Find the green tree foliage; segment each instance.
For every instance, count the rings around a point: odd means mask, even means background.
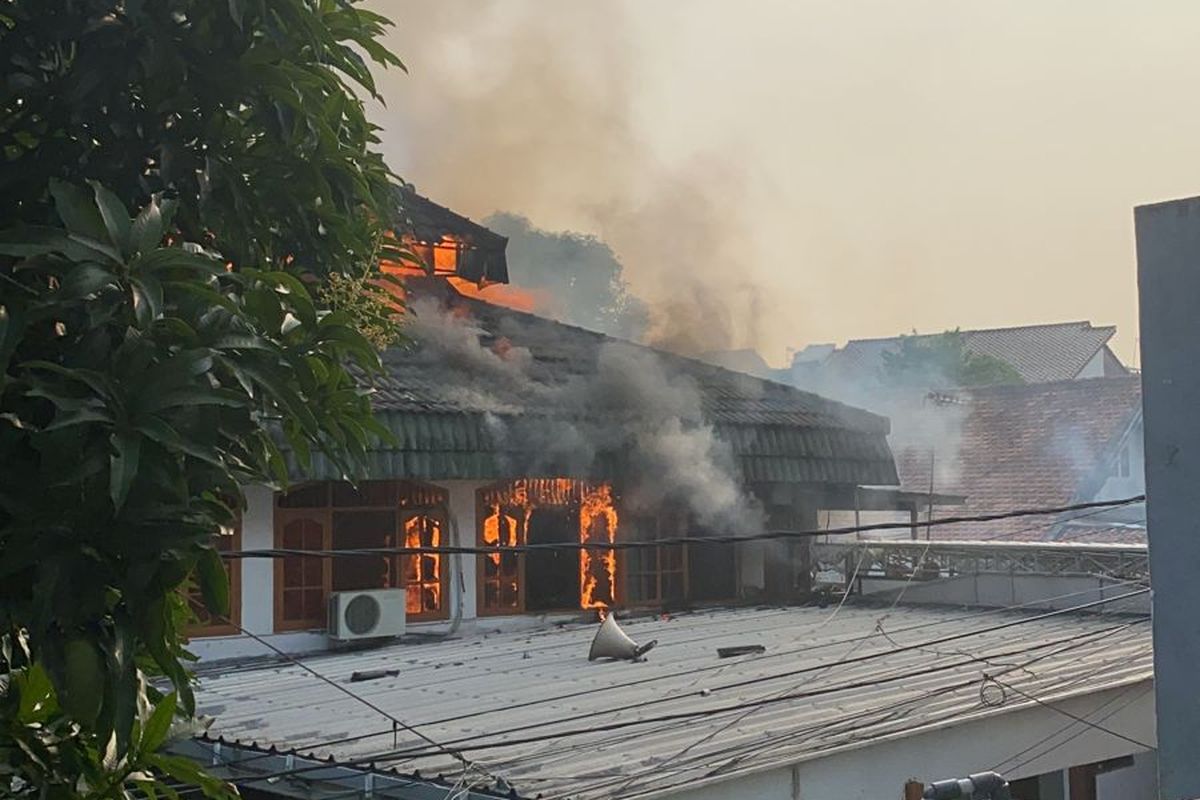
[[[880,378],[887,385],[927,389],[1022,383],[1022,378],[1013,366],[998,358],[973,353],[966,348],[964,335],[957,329],[934,335],[913,335],[901,337],[899,348],[893,352],[884,352]]]
[[[526,217],[500,212],[483,221],[491,229],[509,238],[507,256],[513,284],[531,290],[543,290],[552,306],[543,310],[567,323],[623,338],[637,340],[644,334],[648,321],[648,310],[643,302],[629,293],[622,265],[609,246],[596,237],[572,232],[550,232],[537,228]]]
[[[329,275],[357,282],[372,273],[382,233],[394,214],[390,177],[355,91],[375,92],[364,55],[382,65],[401,66],[378,42],[387,20],[340,0],[12,0],[0,6],[0,157],[0,588],[0,794],[47,798],[158,796],[165,775],[217,796],[224,786],[160,748],[194,713],[182,633],[189,616],[179,588],[194,580],[212,614],[227,613],[228,589],[224,567],[210,543],[242,506],[242,484],[287,481],[286,449],[302,468],[318,450],[351,475],[375,436],[386,436],[347,369],[378,370],[378,354],[351,310],[332,310],[319,297]]]

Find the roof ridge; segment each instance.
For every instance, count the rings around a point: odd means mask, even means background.
[[[1122,383],[1136,384],[1141,385],[1141,374],[1131,373],[1124,375],[1111,375],[1064,379],[1050,381],[983,385],[979,386],[956,387],[955,391],[971,393],[992,392],[1000,393],[1004,392],[1039,391],[1066,388],[1081,390],[1094,387],[1098,384],[1105,383],[1114,385]]]
[[[784,382],[740,372],[696,358],[682,355],[550,318],[492,303],[477,297],[471,297],[460,292],[448,281],[446,285],[456,298],[469,304],[476,303],[499,309],[510,315],[561,326],[607,342],[624,344],[652,353],[656,356],[688,362],[698,368],[729,375],[739,380],[748,380],[785,390],[789,393],[806,397],[819,402],[832,413],[848,413],[865,418],[870,418],[875,424],[890,427],[890,421],[887,417],[865,409],[835,400]]]
[[[872,343],[893,341],[908,337],[931,337],[955,331],[965,335],[976,333],[987,333],[1003,331],[1017,331],[1044,328],[1084,327],[1088,330],[1103,331],[1110,331],[1111,335],[1115,335],[1117,325],[1095,325],[1089,320],[1075,320],[1071,321],[990,327],[991,328],[947,329],[943,331],[924,333],[915,331],[891,336],[856,338],[846,340],[846,346],[853,343]]]

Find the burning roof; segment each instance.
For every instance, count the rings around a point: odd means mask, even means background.
[[[509,281],[506,254],[507,239],[470,219],[432,201],[417,193],[411,185],[403,184],[394,188],[402,221],[395,233],[429,261],[431,270],[441,265],[440,250],[448,250],[453,262],[450,273],[464,280],[478,284],[505,283]],[[421,253],[421,249],[430,250],[428,254]]]
[[[600,454],[598,469],[582,475],[555,464],[531,469],[528,461],[546,449],[551,421],[603,422],[645,415],[644,397],[621,390],[605,391],[589,381],[615,351],[628,359],[632,372],[649,361],[676,377],[668,392],[685,385],[695,397],[697,421],[712,427],[717,437],[729,446],[744,481],[895,485],[898,481],[886,437],[890,426],[885,418],[785,386],[462,296],[443,280],[409,280],[411,306],[419,311],[422,303],[434,303],[448,318],[462,320],[462,327],[452,333],[465,339],[459,364],[443,349],[434,361],[419,342],[385,352],[386,374],[371,385],[376,410],[397,441],[373,450],[370,476],[427,479],[497,479],[520,475],[599,477],[615,468],[614,453]],[[318,460],[311,478],[339,477],[334,469]],[[530,422],[517,437],[499,423],[513,420]],[[523,380],[514,382],[509,367],[519,362]]]

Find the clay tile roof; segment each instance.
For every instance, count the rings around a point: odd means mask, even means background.
[[[961,392],[967,410],[962,423],[958,452],[944,485],[936,485],[936,491],[966,495],[968,504],[953,511],[969,515],[999,512],[1016,508],[1051,507],[1072,504],[1084,482],[1092,478],[1108,456],[1113,442],[1122,435],[1140,408],[1140,377],[1134,375],[1050,383],[978,388]],[[947,539],[1046,539],[1053,519],[1040,517],[946,526],[938,537]],[[929,487],[930,452],[913,447],[895,452],[903,489],[923,491]],[[940,451],[936,456],[944,468],[948,456]]]

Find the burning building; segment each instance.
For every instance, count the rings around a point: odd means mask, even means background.
[[[318,455],[308,470],[294,464],[294,484],[285,494],[250,486],[247,511],[228,548],[273,552],[282,558],[231,560],[235,623],[292,651],[326,648],[332,598],[354,592],[401,589],[408,629],[435,632],[485,617],[512,626],[524,615],[615,608],[673,609],[699,605],[803,600],[811,584],[807,542],[737,539],[769,529],[814,529],[820,510],[852,507],[858,487],[897,484],[886,419],[806,392],[555,322],[475,297],[507,279],[503,238],[405,189],[401,195],[412,225],[396,234],[432,268],[407,282],[408,342],[384,353],[385,374],[362,381],[392,441],[374,443],[365,480],[353,485]],[[203,636],[193,646],[206,659],[245,654],[258,646],[241,636]],[[403,548],[470,548],[470,553],[388,554]],[[602,545],[635,541],[643,546],[615,551]],[[197,633],[229,634],[229,628],[214,627]]]
[[[214,721],[204,735],[169,745],[257,797],[572,798],[884,797],[913,774],[943,776],[998,762],[1023,796],[1060,796],[1066,775],[1074,797],[1143,796],[1134,792],[1096,793],[1111,781],[1152,781],[1153,703],[1148,618],[1137,605],[1149,589],[1085,587],[1079,617],[1016,606],[977,612],[891,605],[882,613],[847,602],[835,612],[801,603],[810,589],[810,538],[760,538],[762,531],[815,529],[824,510],[910,511],[938,496],[900,492],[884,418],[783,385],[625,342],[486,301],[505,280],[504,242],[472,222],[412,196],[408,214],[426,220],[396,233],[431,266],[407,276],[407,342],[384,353],[384,374],[361,379],[391,437],[372,446],[366,476],[353,485],[319,456],[303,470],[296,459],[288,492],[249,486],[247,510],[224,547],[263,557],[231,560],[233,625],[214,620],[197,631],[197,709]],[[597,615],[623,615],[635,659],[656,641],[647,662],[592,660]],[[328,649],[341,651],[299,659],[279,653]],[[1046,589],[1050,602],[1074,596]]]

